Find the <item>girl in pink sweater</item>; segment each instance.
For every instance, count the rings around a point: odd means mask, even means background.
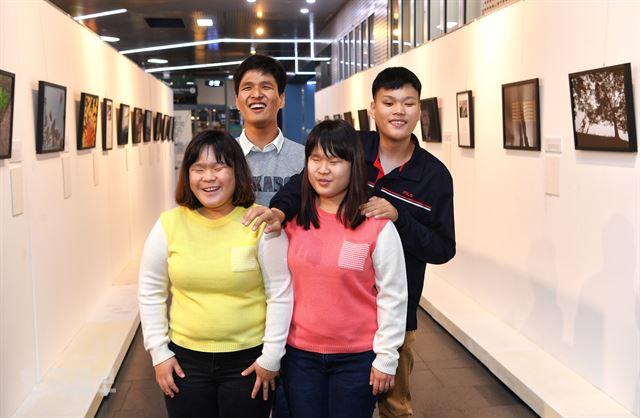
[[[366,170],[362,146],[355,130],[343,120],[322,121],[310,132],[305,149],[306,163],[303,175],[301,210],[297,218],[285,228],[289,239],[288,265],[292,274],[294,293],[294,309],[282,374],[292,418],[371,418],[376,396],[393,388],[398,358],[398,350],[404,339],[407,293],[406,277],[402,245],[392,221],[364,217],[358,208],[368,200]]]

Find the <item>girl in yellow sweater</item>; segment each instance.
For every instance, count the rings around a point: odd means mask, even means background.
[[[141,262],[139,281],[139,303],[145,346],[151,355],[158,384],[164,393],[169,417],[268,418],[270,409],[269,391],[273,389],[290,324],[293,300],[289,271],[286,264],[288,242],[285,234],[263,234],[263,227],[255,231],[242,225],[243,215],[254,202],[250,171],[238,143],[228,134],[217,131],[204,131],[195,137],[187,147],[180,171],[176,193],[177,207],[162,214],[147,238]],[[167,302],[169,290],[173,296],[167,315]]]

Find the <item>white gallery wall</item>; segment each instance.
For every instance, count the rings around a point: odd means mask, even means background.
[[[80,94],[85,92],[112,99],[116,110],[121,103],[165,114],[172,114],[172,93],[170,89],[103,42],[97,36],[48,3],[36,0],[0,0],[0,69],[16,74],[12,160],[0,160],[0,416],[11,415],[50,367],[89,315],[112,282],[127,265],[138,257],[147,234],[160,212],[172,206],[171,190],[174,186],[171,142],[158,142],[118,146],[115,137],[112,151],[102,151],[100,130],[95,149],[77,151],[76,140]],[[67,86],[65,152],[35,155],[35,140],[38,80]],[[23,202],[24,213],[14,216],[12,206]],[[65,199],[63,165],[67,171],[67,195]]]
[[[588,1],[563,0],[557,1],[521,1],[478,20],[450,34],[388,61],[384,66],[405,66],[413,70],[423,82],[422,98],[437,96],[445,142],[422,144],[450,168],[454,181],[457,256],[444,266],[429,266],[426,278],[437,275],[563,363],[636,415],[640,415],[640,285],[638,267],[640,231],[640,170],[637,153],[613,153],[574,150],[568,73],[631,62],[636,121],[640,121],[640,50],[634,45],[640,37],[640,2],[630,0]],[[501,84],[536,78],[540,79],[542,151],[519,151],[502,149]],[[316,93],[316,119],[343,112],[369,107],[371,83],[382,67],[376,67]],[[475,150],[457,147],[456,92],[472,89],[475,103]],[[558,163],[559,196],[545,194],[546,164]],[[562,153],[544,152],[548,137],[561,137]],[[414,132],[420,138],[420,126]]]

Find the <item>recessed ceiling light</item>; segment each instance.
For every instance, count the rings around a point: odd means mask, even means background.
[[[263,35],[264,33],[264,28],[262,26],[258,26],[256,29],[256,34],[259,35]]]
[[[254,3],[257,1],[255,0],[247,0],[248,3]]]
[[[209,26],[213,26],[213,22],[212,19],[206,18],[200,18],[198,19],[197,20],[197,25],[203,27]]]
[[[306,0],[306,3],[311,4],[313,4],[317,1],[315,0]]]
[[[194,85],[196,84],[192,81],[188,81],[184,84],[189,85]]]
[[[256,53],[255,47],[252,46],[250,50],[250,54],[253,55],[257,54]]]
[[[100,17],[106,16],[123,13],[127,12],[127,9],[118,9],[114,10],[85,15],[81,15],[74,17],[74,20],[79,21]]]
[[[155,64],[164,64],[168,63],[168,60],[165,59],[151,58],[147,60],[147,62]]]
[[[301,8],[300,11],[302,14],[306,14],[309,13],[309,9],[307,8]]]
[[[258,10],[256,14],[257,16],[257,18],[261,19],[263,16],[263,12],[262,10]]]
[[[116,42],[120,41],[120,38],[116,37],[108,36],[100,36],[101,39],[106,42]]]
[[[228,77],[229,80],[233,79],[234,76],[231,74],[229,74]]]

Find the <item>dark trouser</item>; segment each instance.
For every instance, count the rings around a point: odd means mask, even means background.
[[[287,345],[287,352],[285,356],[282,370],[285,390],[292,418],[371,418],[374,410],[376,399],[372,394],[372,388],[369,384],[370,373],[375,354],[371,351],[360,353],[338,354],[320,354],[299,350]]]
[[[268,418],[271,406],[271,399],[265,402],[262,398],[262,388],[255,399],[251,399],[251,394],[255,380],[255,373],[247,377],[241,376],[241,372],[251,365],[261,354],[262,346],[252,348],[236,352],[220,353],[207,353],[190,350],[176,345],[172,341],[168,346],[175,354],[178,362],[186,375],[183,379],[174,374],[174,379],[180,391],[174,398],[164,396],[169,418]]]
[[[281,376],[277,381],[277,385],[274,393],[273,400],[273,407],[271,415],[271,418],[291,418],[291,416],[285,391],[284,386],[283,377]]]

